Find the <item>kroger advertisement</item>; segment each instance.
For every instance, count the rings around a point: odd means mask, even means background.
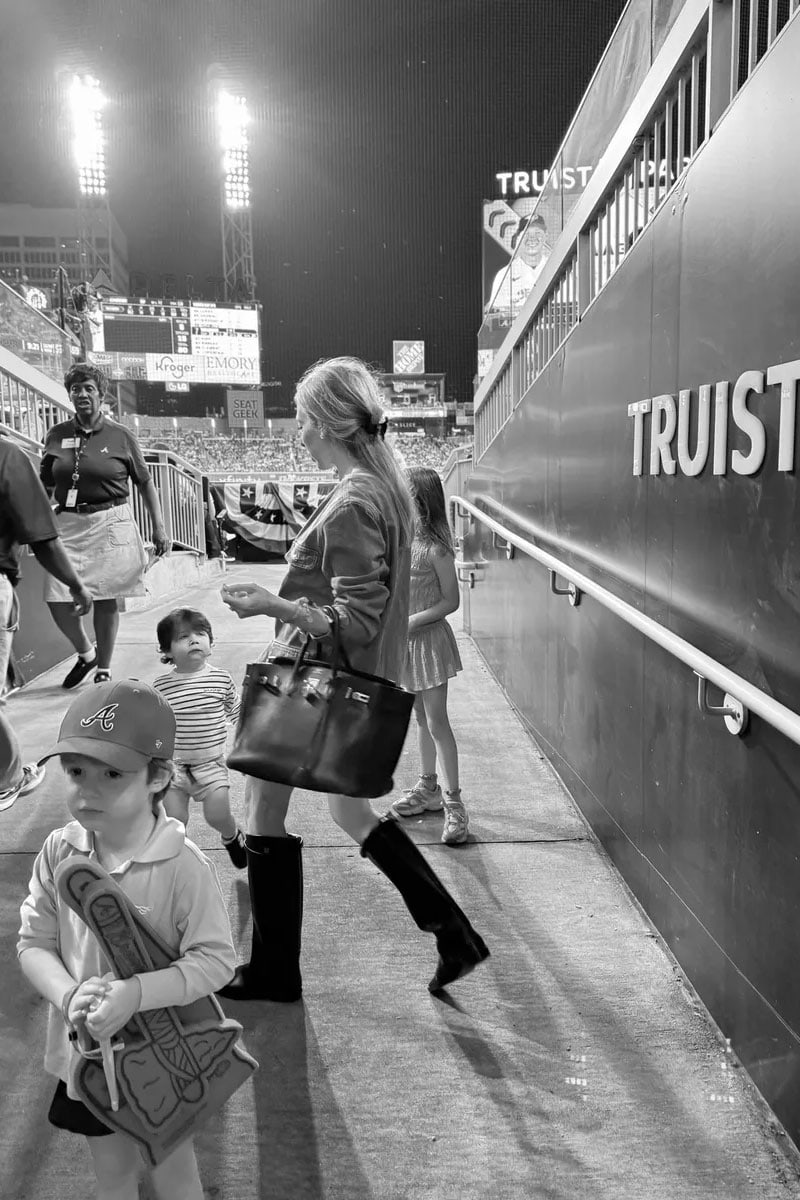
[[[256,304],[219,304],[201,301],[156,300],[110,297],[103,300],[92,327],[88,348],[88,359],[102,367],[113,380],[142,380],[151,382],[255,385],[260,382],[260,307]]]

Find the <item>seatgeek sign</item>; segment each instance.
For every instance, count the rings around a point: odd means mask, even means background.
[[[797,388],[800,377],[800,359],[770,366],[765,371],[757,369],[743,371],[736,380],[702,384],[695,389],[682,389],[676,394],[662,394],[627,405],[627,413],[632,422],[632,475],[672,475],[697,476],[710,464],[713,475],[725,475],[729,469],[739,476],[755,475],[763,465],[767,449],[767,431],[759,413],[778,405],[777,468],[779,472],[793,471],[795,463]],[[729,433],[732,428],[743,434],[747,444],[742,449],[729,447]]]

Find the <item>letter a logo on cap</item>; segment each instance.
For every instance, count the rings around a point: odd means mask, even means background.
[[[87,728],[97,722],[102,730],[108,732],[113,731],[114,725],[114,720],[118,706],[116,702],[103,707],[90,717],[82,718],[80,722],[81,726]]]

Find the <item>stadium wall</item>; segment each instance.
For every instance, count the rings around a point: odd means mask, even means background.
[[[798,497],[794,416],[794,390],[767,383],[769,366],[800,370],[800,279],[795,254],[800,163],[797,139],[797,63],[800,58],[800,20],[793,20],[722,117],[678,185],[476,463],[467,497],[488,512],[510,511],[509,525],[798,713],[800,704]],[[470,631],[483,655],[762,1092],[796,1142],[800,1142],[800,995],[794,978],[800,947],[800,823],[797,818],[800,746],[755,716],[743,737],[731,736],[721,719],[699,713],[693,672],[586,595],[577,608],[550,591],[547,571],[520,552],[510,561],[479,522],[469,557],[487,559],[483,582],[468,592]],[[691,415],[683,459],[670,471],[667,439],[644,437],[641,474],[635,474],[636,424],[630,405],[667,396],[678,406],[683,390]],[[683,468],[697,452],[701,386],[728,380],[731,390],[718,409],[713,392],[714,431],[726,424],[724,472],[714,469],[715,431],[705,464],[695,475]],[[760,435],[747,410],[757,415],[765,434],[764,462],[748,474]],[[755,390],[740,394],[736,418],[732,385],[742,376]]]

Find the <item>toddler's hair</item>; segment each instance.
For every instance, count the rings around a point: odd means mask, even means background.
[[[414,467],[409,470],[409,480],[417,508],[419,532],[423,539],[441,548],[445,553],[454,554],[454,544],[448,520],[444,491],[439,473],[429,467]]]
[[[179,608],[172,611],[159,621],[156,631],[159,650],[164,663],[172,663],[171,647],[174,639],[179,630],[188,629],[194,632],[207,633],[210,641],[213,645],[213,631],[209,620],[201,611],[189,608]]]

